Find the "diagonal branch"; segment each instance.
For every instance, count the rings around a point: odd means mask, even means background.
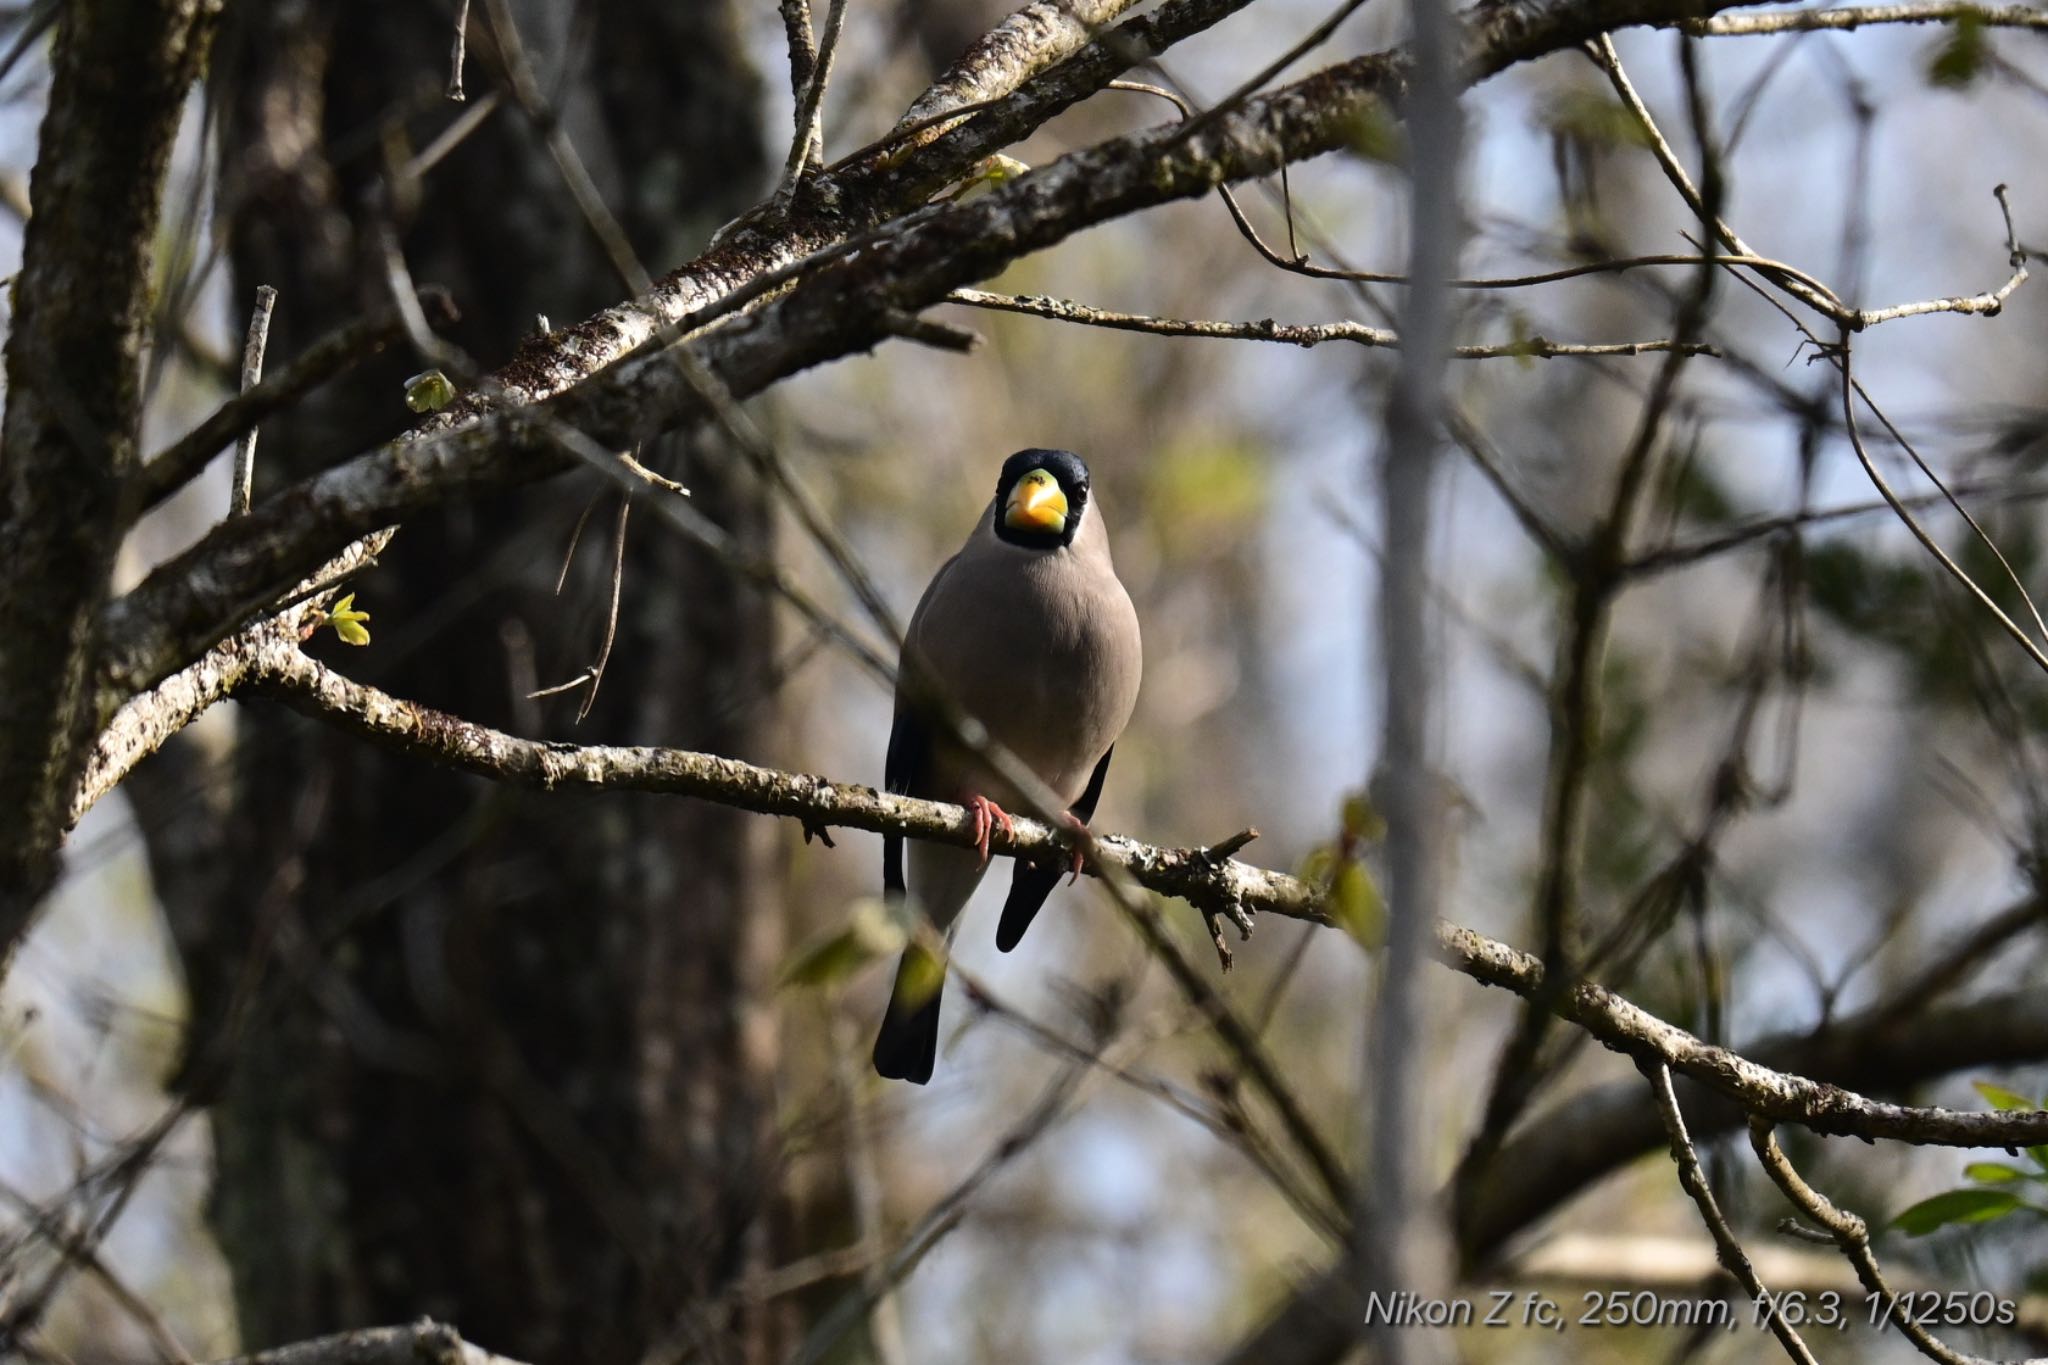
[[[104,681],[114,700],[156,681],[234,629],[275,589],[354,537],[449,499],[547,476],[566,466],[557,444],[524,406],[546,398],[546,414],[617,450],[708,415],[704,396],[663,353],[639,357],[590,378],[591,370],[672,326],[687,333],[757,301],[761,306],[688,343],[703,368],[742,399],[795,372],[884,341],[899,313],[913,313],[1087,227],[1350,145],[1359,120],[1404,98],[1409,57],[1403,48],[1340,63],[1260,98],[1191,136],[1172,126],[1108,140],[976,200],[921,209],[874,233],[815,249],[807,227],[790,227],[763,246],[750,219],[722,235],[723,244],[637,302],[551,337],[546,353],[513,364],[482,388],[515,406],[487,416],[474,404],[458,404],[448,421],[320,474],[213,532],[103,614]],[[1519,0],[1467,10],[1460,38],[1468,76],[1475,79],[1588,37],[1612,23],[1675,22],[1695,7],[1676,0]],[[939,139],[916,160],[941,160],[986,119],[1006,128],[995,109]],[[1065,90],[1060,69],[1047,75],[1050,90]]]
[[[1097,29],[1112,22],[1136,4],[1135,0],[1032,0],[977,40],[906,112],[898,127],[905,127],[1014,90],[1030,76],[1077,53],[1093,39]]]
[[[1642,1067],[1654,1094],[1682,1187],[1694,1202],[1715,1243],[1718,1260],[1751,1297],[1788,1356],[1802,1365],[1818,1364],[1787,1315],[1762,1282],[1754,1266],[1719,1207],[1682,1115],[1669,1069],[1661,1064]]]

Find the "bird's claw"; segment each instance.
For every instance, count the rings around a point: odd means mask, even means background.
[[[1084,868],[1085,860],[1083,845],[1077,840],[1071,851],[1069,887],[1074,885]],[[1064,812],[1064,820],[1076,833],[1085,835],[1087,831],[1087,823],[1070,812]]]
[[[985,868],[990,860],[990,841],[995,824],[1000,823],[1006,835],[1014,835],[1012,819],[999,805],[978,793],[971,796],[966,804],[974,820],[975,843],[981,867]]]

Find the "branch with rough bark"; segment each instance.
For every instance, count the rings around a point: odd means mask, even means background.
[[[0,433],[0,589],[0,693],[9,721],[0,731],[0,964],[4,962],[54,873],[66,799],[100,717],[91,704],[93,625],[106,595],[123,524],[124,487],[136,460],[142,393],[140,366],[162,185],[185,97],[204,60],[219,0],[160,0],[142,5],[82,0],[57,9],[50,96],[29,192],[36,211],[27,223],[5,354],[7,397]]]
[[[218,1365],[520,1365],[508,1357],[500,1356],[463,1340],[454,1328],[425,1318],[415,1324],[348,1331],[220,1361]]]
[[[616,450],[711,416],[703,395],[662,347],[633,357],[647,343],[721,324],[685,342],[697,364],[735,397],[746,398],[803,369],[880,343],[901,331],[897,321],[1087,227],[1349,146],[1362,120],[1400,112],[1411,58],[1403,48],[1353,58],[1260,97],[1201,127],[1171,125],[1098,143],[974,201],[906,211],[985,156],[1096,89],[1164,43],[1214,23],[1238,6],[1221,0],[1181,0],[1108,31],[1081,53],[911,154],[873,156],[819,177],[813,197],[836,208],[809,216],[752,214],[727,229],[706,255],[663,280],[649,295],[552,334],[462,402],[405,438],[282,491],[166,564],[101,615],[104,705],[153,683],[246,621],[268,594],[355,537],[433,505],[549,476],[568,466],[550,424],[563,423]],[[1458,36],[1469,81],[1626,26],[1691,23],[1702,7],[1671,0],[1523,0],[1467,10]]]
[[[735,808],[794,819],[812,834],[843,827],[970,847],[977,837],[973,818],[965,809],[704,753],[655,747],[581,746],[528,740],[413,703],[347,678],[301,651],[295,629],[244,632],[228,666],[215,673],[216,691],[264,694],[365,739],[497,781],[561,791],[641,791],[695,797]],[[1978,1113],[1894,1104],[1773,1067],[1705,1042],[1593,982],[1546,992],[1543,966],[1536,957],[1468,929],[1439,922],[1432,947],[1438,961],[1481,982],[1549,1003],[1556,1014],[1620,1053],[1670,1068],[1751,1114],[1829,1134],[1947,1146],[2009,1146],[2048,1142],[2048,1113]],[[1145,888],[1244,923],[1266,913],[1326,925],[1332,922],[1323,892],[1309,882],[1228,856],[1246,842],[1242,835],[1209,847],[1169,848],[1113,835],[1094,837],[1095,858]],[[1065,860],[1069,833],[1021,817],[990,836],[994,853],[1028,859]],[[189,720],[190,692],[181,684],[161,704]],[[148,733],[151,722],[138,713],[130,726]]]

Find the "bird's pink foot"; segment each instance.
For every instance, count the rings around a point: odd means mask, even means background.
[[[1085,858],[1082,845],[1077,842],[1071,852],[1070,872],[1069,886],[1076,882],[1084,867]],[[1085,822],[1069,812],[1064,812],[1063,816],[1066,823],[1076,832],[1085,834],[1088,828]]]
[[[994,825],[1000,823],[1006,834],[1014,834],[1012,819],[1001,807],[981,794],[971,795],[966,804],[974,820],[975,844],[982,866],[986,867],[990,859],[990,841]]]

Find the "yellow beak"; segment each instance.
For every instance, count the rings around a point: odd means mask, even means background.
[[[1064,530],[1069,508],[1066,496],[1056,478],[1044,469],[1034,469],[1020,478],[1013,487],[1006,501],[1004,516],[1005,524],[1014,529],[1057,534]]]

